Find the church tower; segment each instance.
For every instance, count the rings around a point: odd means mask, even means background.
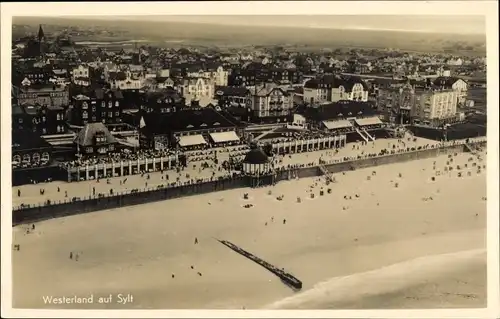
[[[43,55],[43,45],[45,41],[45,37],[44,32],[42,28],[42,25],[39,25],[38,37],[39,45],[40,55]]]

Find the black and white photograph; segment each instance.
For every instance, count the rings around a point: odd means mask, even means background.
[[[494,2],[409,2],[407,10],[389,2],[357,3],[327,2],[202,3],[173,3],[88,3],[85,9],[76,4],[48,3],[2,5],[2,73],[2,281],[9,276],[9,296],[2,309],[19,310],[81,310],[71,316],[82,316],[89,310],[141,310],[234,310],[234,317],[259,311],[292,310],[376,310],[428,311],[422,318],[443,310],[478,311],[476,317],[498,316],[498,79],[498,4]],[[331,10],[301,11],[304,6],[317,6]]]

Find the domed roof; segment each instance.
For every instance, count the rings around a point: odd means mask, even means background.
[[[246,155],[244,161],[243,159],[243,163],[254,164],[264,164],[269,162],[268,156],[265,153],[261,148],[255,145],[252,145],[250,150]]]

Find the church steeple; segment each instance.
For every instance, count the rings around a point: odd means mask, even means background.
[[[45,38],[44,32],[42,28],[42,25],[39,25],[38,38],[39,42],[43,42],[41,41],[46,39]]]
[[[44,47],[45,37],[44,32],[42,28],[42,25],[39,25],[38,38],[39,44],[38,42],[39,48],[39,52],[42,57],[44,56]]]

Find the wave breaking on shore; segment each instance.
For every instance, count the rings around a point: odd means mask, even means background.
[[[325,308],[325,304],[331,305],[332,309],[336,308],[335,304],[342,304],[362,298],[384,294],[388,294],[412,286],[429,283],[451,273],[464,271],[472,263],[486,263],[486,249],[476,249],[464,251],[421,257],[362,273],[357,273],[346,276],[335,277],[319,283],[315,285],[310,289],[297,294],[277,301],[262,308],[265,309],[310,309]]]

